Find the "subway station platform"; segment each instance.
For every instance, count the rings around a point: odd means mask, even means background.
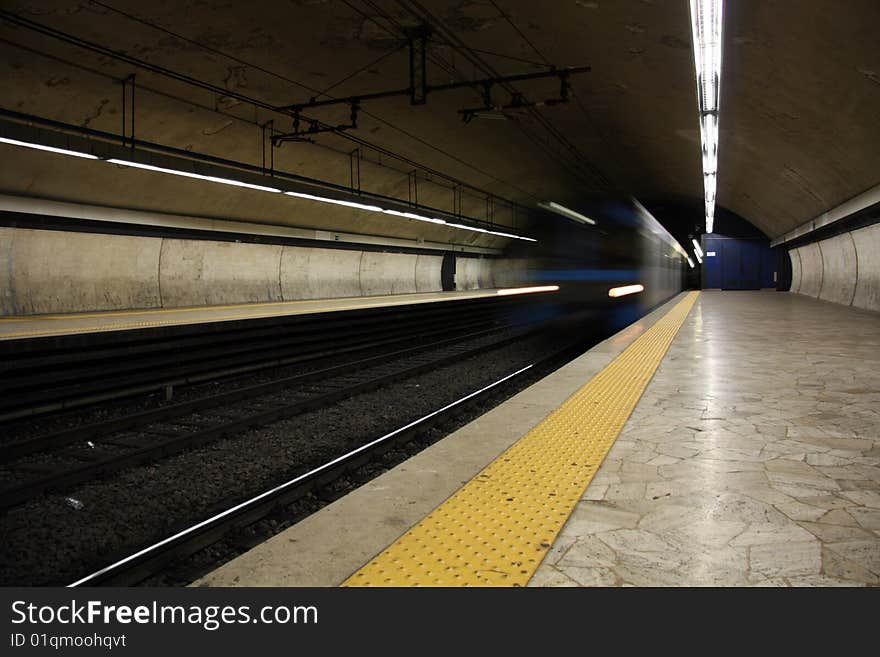
[[[451,585],[530,586],[856,586],[880,583],[880,315],[786,293],[708,291],[682,294],[521,393],[411,459],[194,583],[211,586],[447,586]]]
[[[322,313],[483,298],[521,292],[519,288],[401,294],[289,301],[270,303],[255,303],[177,308],[0,317],[0,340],[20,339],[185,325]]]

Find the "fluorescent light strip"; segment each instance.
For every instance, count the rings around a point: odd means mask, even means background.
[[[465,230],[532,242],[537,242],[533,238],[454,223],[449,223],[442,219],[423,216],[413,213],[384,209],[378,206],[285,190],[284,195],[315,201],[334,204],[372,212],[380,212],[391,215]],[[110,158],[105,161],[118,165],[174,175],[274,193],[282,193],[281,189],[220,177],[206,175],[115,158]],[[85,153],[2,137],[0,137],[0,143],[2,143],[88,159],[102,159],[91,154]]]
[[[537,242],[537,240],[533,238],[530,238],[497,231],[489,231],[485,231],[494,235],[527,241],[533,242]]]
[[[699,264],[703,264],[703,252],[699,244],[693,237],[691,241],[694,248],[694,254]]]
[[[559,291],[559,286],[555,285],[551,285],[549,286],[540,286],[502,289],[498,290],[496,294],[500,296],[506,296],[533,293],[548,292]]]
[[[536,239],[478,228],[455,223],[449,223],[442,219],[423,216],[414,213],[385,209],[378,206],[314,195],[300,192],[286,191],[285,195],[314,201],[334,204],[372,212],[380,212],[391,215],[440,225],[444,225],[465,230],[490,234],[527,241],[536,242]],[[247,183],[236,180],[198,174],[118,159],[110,159],[106,161],[116,164],[199,179],[255,189],[263,191],[282,192],[280,189]]]
[[[689,256],[686,256],[687,260],[688,263],[691,269],[695,268],[695,266],[693,262]]]
[[[585,224],[596,225],[596,221],[584,215],[552,201],[545,202],[539,202],[538,205],[543,208],[555,213]]]
[[[456,223],[446,221],[442,219],[428,217],[408,212],[403,212],[392,210],[382,210],[383,213],[415,220],[444,225],[452,228],[456,228],[469,231],[495,235],[504,237],[526,241],[536,242],[536,239],[526,237],[498,231],[494,231],[477,227]]]
[[[720,105],[720,88],[723,46],[722,30],[723,26],[723,0],[690,0],[690,12],[700,125],[704,182],[704,193],[706,208],[706,232],[711,233],[714,229],[714,208],[716,199],[719,137],[718,120],[718,113]]]
[[[692,29],[694,48],[694,57],[698,88],[698,95],[701,111],[706,112],[717,111],[720,92],[720,77],[722,50],[722,24],[723,0],[690,0]]]
[[[608,292],[608,297],[617,298],[624,296],[642,292],[646,288],[641,284],[633,284],[635,285],[630,285],[611,288]]]
[[[414,213],[383,209],[382,212],[389,215],[402,217],[420,221],[442,225],[448,225],[444,219],[426,217],[421,215],[418,215]],[[448,224],[452,226],[458,226],[458,224]]]
[[[235,186],[243,187],[257,190],[278,193],[282,191],[276,188],[253,184],[231,179],[205,175],[173,169],[113,158],[106,161],[119,165],[186,177]]]
[[[326,197],[322,197],[304,193],[289,191],[284,191],[285,195],[316,201],[334,204],[374,212],[383,212],[382,208],[377,206],[342,200]]]
[[[465,230],[468,230],[473,232],[488,233],[490,232],[488,230],[476,227],[473,227],[456,223],[451,223],[447,223],[448,226]]]
[[[469,231],[495,235],[504,237],[526,241],[536,242],[537,240],[532,238],[496,231],[489,230],[477,227],[456,223],[446,221],[442,219],[427,217],[408,212],[403,212],[392,210],[382,210],[383,213],[415,220],[444,225],[452,228],[456,228]]]
[[[472,230],[476,232],[487,232],[482,229],[476,228],[472,229],[471,227],[464,225],[456,223],[449,222],[446,224],[450,227],[462,229],[467,230]]]
[[[26,142],[8,138],[0,137],[0,143],[4,143],[12,145],[30,148],[54,153],[72,156],[87,159],[101,159],[96,156],[88,153],[84,153],[30,142]]]
[[[469,226],[456,223],[447,222],[446,225],[450,227],[477,232],[496,235],[524,241],[536,242],[538,240],[531,238],[497,231],[493,231],[476,227]]]

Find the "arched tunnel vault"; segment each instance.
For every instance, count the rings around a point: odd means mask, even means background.
[[[876,46],[876,26],[880,20],[880,4],[867,0],[848,0],[844,2],[822,1],[800,2],[726,2],[728,31],[725,48],[719,176],[719,202],[752,222],[773,238],[880,183],[880,170],[871,161],[880,144],[880,134],[875,128],[880,109],[880,50]]]
[[[402,97],[365,102],[356,137],[487,192],[531,208],[542,198],[574,203],[595,193],[630,193],[649,205],[702,197],[688,2],[625,0],[531,2],[525,0],[469,1],[290,2],[260,12],[248,3],[144,3],[131,0],[35,2],[12,0],[2,10],[211,83],[277,105],[305,101],[323,91],[335,97],[399,88],[409,83],[405,30],[429,21],[435,30],[427,62],[431,84],[484,76],[475,62],[501,75],[547,70],[545,65],[593,67],[591,73],[572,77],[572,102],[539,110],[549,127],[525,113],[512,113],[510,120],[462,122],[457,111],[480,102],[474,90],[430,95],[426,106],[413,107]],[[880,5],[872,0],[804,0],[796,3],[743,0],[726,3],[718,204],[747,219],[773,238],[880,182],[872,159],[880,148],[880,133],[873,128],[880,111],[880,54],[873,31],[880,20]],[[121,78],[137,73],[137,137],[185,149],[256,164],[261,160],[260,124],[275,117],[278,129],[289,129],[278,117],[230,98],[195,89],[5,21],[1,21],[3,108],[115,133],[121,126]],[[276,167],[346,186],[350,183],[349,152],[357,145],[341,135],[318,135],[312,143],[290,143],[275,151]],[[363,146],[363,188],[406,199],[410,165]],[[40,194],[62,180],[51,165],[24,159],[21,174],[3,176],[3,192]],[[420,200],[481,218],[488,214],[484,197],[455,199],[455,191],[424,177]],[[559,81],[554,79],[516,84],[530,101],[555,97]],[[279,213],[255,198],[249,205],[260,221],[279,221]],[[346,121],[346,107],[309,112],[330,124]],[[81,201],[69,176],[51,196]],[[126,190],[152,184],[147,175],[136,185],[114,185],[118,205],[126,205]],[[320,228],[353,229],[352,221],[341,215]],[[375,233],[395,234],[393,219],[381,218],[389,225],[369,227]],[[433,238],[443,237],[431,226],[419,227]],[[517,224],[499,210],[497,222]],[[475,244],[496,245],[504,240],[481,239]]]

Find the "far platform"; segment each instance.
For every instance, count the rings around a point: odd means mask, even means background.
[[[333,298],[266,303],[254,303],[196,307],[116,311],[0,317],[0,340],[20,339],[89,333],[244,320],[410,305],[492,297],[511,292],[512,290],[482,289],[480,290],[416,293],[376,296]]]
[[[635,585],[639,586],[880,585],[880,316],[788,293],[706,291],[700,294],[623,429],[531,579],[529,586]],[[667,314],[677,298],[425,451],[196,582],[208,586],[334,586],[343,582],[413,527],[559,406]]]

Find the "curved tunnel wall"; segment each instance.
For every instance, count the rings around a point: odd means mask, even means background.
[[[280,245],[273,245],[9,228],[0,228],[0,314],[16,315],[212,305],[397,294],[441,291],[442,256]],[[493,288],[495,259],[457,257],[457,289]]]
[[[880,311],[880,223],[789,250],[792,267],[792,281],[790,291],[832,302],[869,310]]]
[[[161,239],[145,241],[137,237],[0,228],[0,309],[2,313],[22,315],[57,312],[160,307],[159,268]]]
[[[274,245],[249,245],[221,242],[209,242],[175,239],[162,239],[161,253],[158,265],[158,275],[162,307],[196,306],[283,300],[280,287],[279,263],[282,247]]]
[[[494,286],[493,270],[492,261],[480,258],[456,259],[456,270],[455,281],[457,290],[472,290],[490,288]]]

